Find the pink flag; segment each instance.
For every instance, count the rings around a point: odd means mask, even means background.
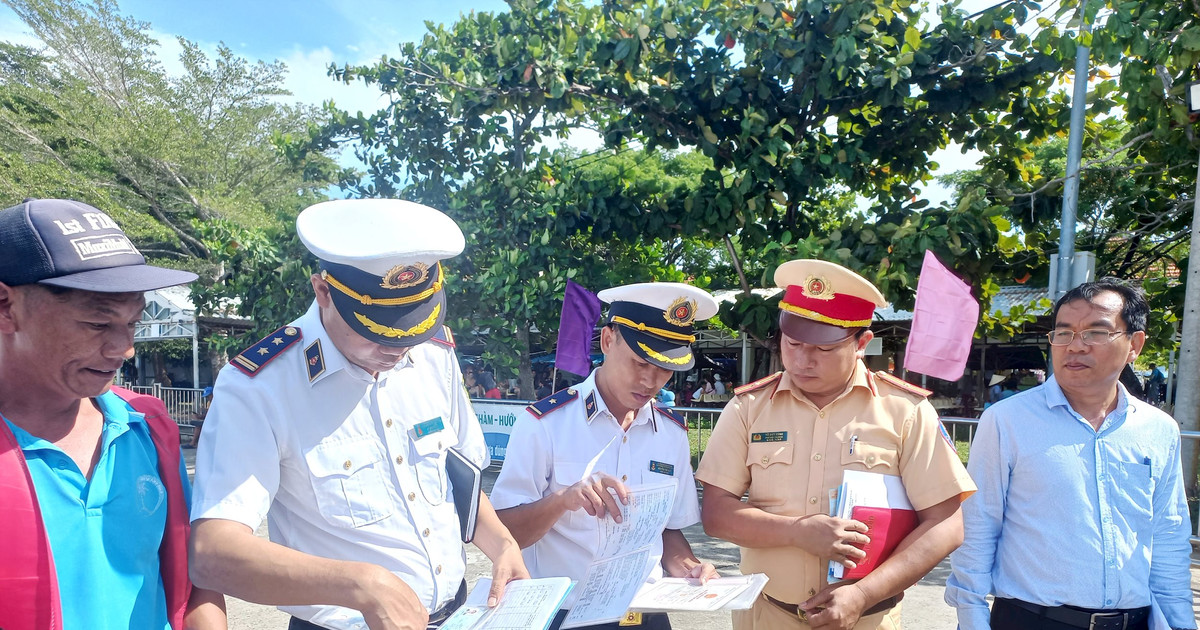
[[[963,375],[980,313],[979,303],[971,296],[971,288],[941,263],[931,251],[926,250],[917,290],[911,331],[904,358],[904,369],[951,381],[960,379]]]

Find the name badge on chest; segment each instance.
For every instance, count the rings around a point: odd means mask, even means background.
[[[651,460],[649,467],[649,471],[670,476],[673,476],[674,466],[666,463]]]
[[[414,426],[410,431],[411,434],[414,439],[419,439],[436,432],[442,431],[445,427],[441,416],[436,418],[422,422]]]
[[[773,432],[752,433],[751,438],[751,443],[782,442],[787,442],[787,431],[775,431]]]

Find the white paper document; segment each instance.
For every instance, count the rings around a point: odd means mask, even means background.
[[[747,610],[751,607],[768,580],[766,574],[755,574],[713,578],[702,585],[698,580],[683,578],[665,578],[643,585],[630,604],[630,610],[638,612],[668,612],[685,611],[708,612],[723,610]]]
[[[862,471],[846,470],[843,474],[843,481],[836,494],[837,506],[831,515],[850,520],[853,509],[858,506],[903,509],[910,510],[914,509],[907,496],[902,480],[899,476],[887,475]],[[830,582],[842,579],[846,567],[840,563],[830,560],[827,577]]]
[[[442,630],[545,630],[549,626],[573,584],[569,577],[520,580],[511,582],[505,586],[504,594],[495,608],[487,608],[487,600],[491,585],[491,578],[481,578],[475,585],[462,606],[441,625]]]
[[[642,547],[651,546],[660,538],[672,511],[677,485],[673,480],[658,484],[629,487],[629,505],[621,505],[622,513],[622,523],[617,523],[609,516],[602,520],[599,527],[600,543],[595,557],[598,559],[609,558],[636,550]]]
[[[565,629],[614,622],[624,617],[635,594],[645,582],[658,558],[651,555],[650,547],[645,547],[622,555],[593,562],[589,566],[586,574],[577,586],[578,597],[561,627]]]

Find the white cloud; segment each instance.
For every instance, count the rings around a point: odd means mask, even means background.
[[[279,59],[289,67],[284,87],[294,94],[289,100],[318,105],[332,99],[339,108],[351,112],[362,111],[366,113],[376,111],[388,103],[377,87],[364,85],[360,80],[345,84],[326,75],[329,64],[359,63],[342,54],[336,54],[327,47],[311,50],[302,49],[297,47]]]

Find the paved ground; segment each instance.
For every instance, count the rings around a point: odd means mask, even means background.
[[[916,585],[906,591],[903,607],[903,625],[913,630],[955,630],[956,624],[954,612],[943,600],[945,582],[950,570],[948,560],[943,562]],[[273,608],[229,598],[227,603],[230,630],[285,630],[289,617]],[[706,536],[700,525],[686,529],[685,533],[698,557],[711,562],[724,574],[736,574],[739,557],[738,549],[732,544]],[[712,614],[680,614],[671,616],[674,627],[680,630],[716,630],[729,628],[731,624],[729,613]],[[473,546],[468,546],[467,580],[471,585],[481,576],[490,575],[490,565],[486,557]],[[1191,584],[1198,617],[1200,617],[1200,568],[1193,567]],[[494,469],[485,473],[484,489],[489,492],[496,476]],[[190,473],[194,473],[194,449],[185,451]],[[265,522],[256,534],[267,536]],[[1200,559],[1194,553],[1193,560]]]

